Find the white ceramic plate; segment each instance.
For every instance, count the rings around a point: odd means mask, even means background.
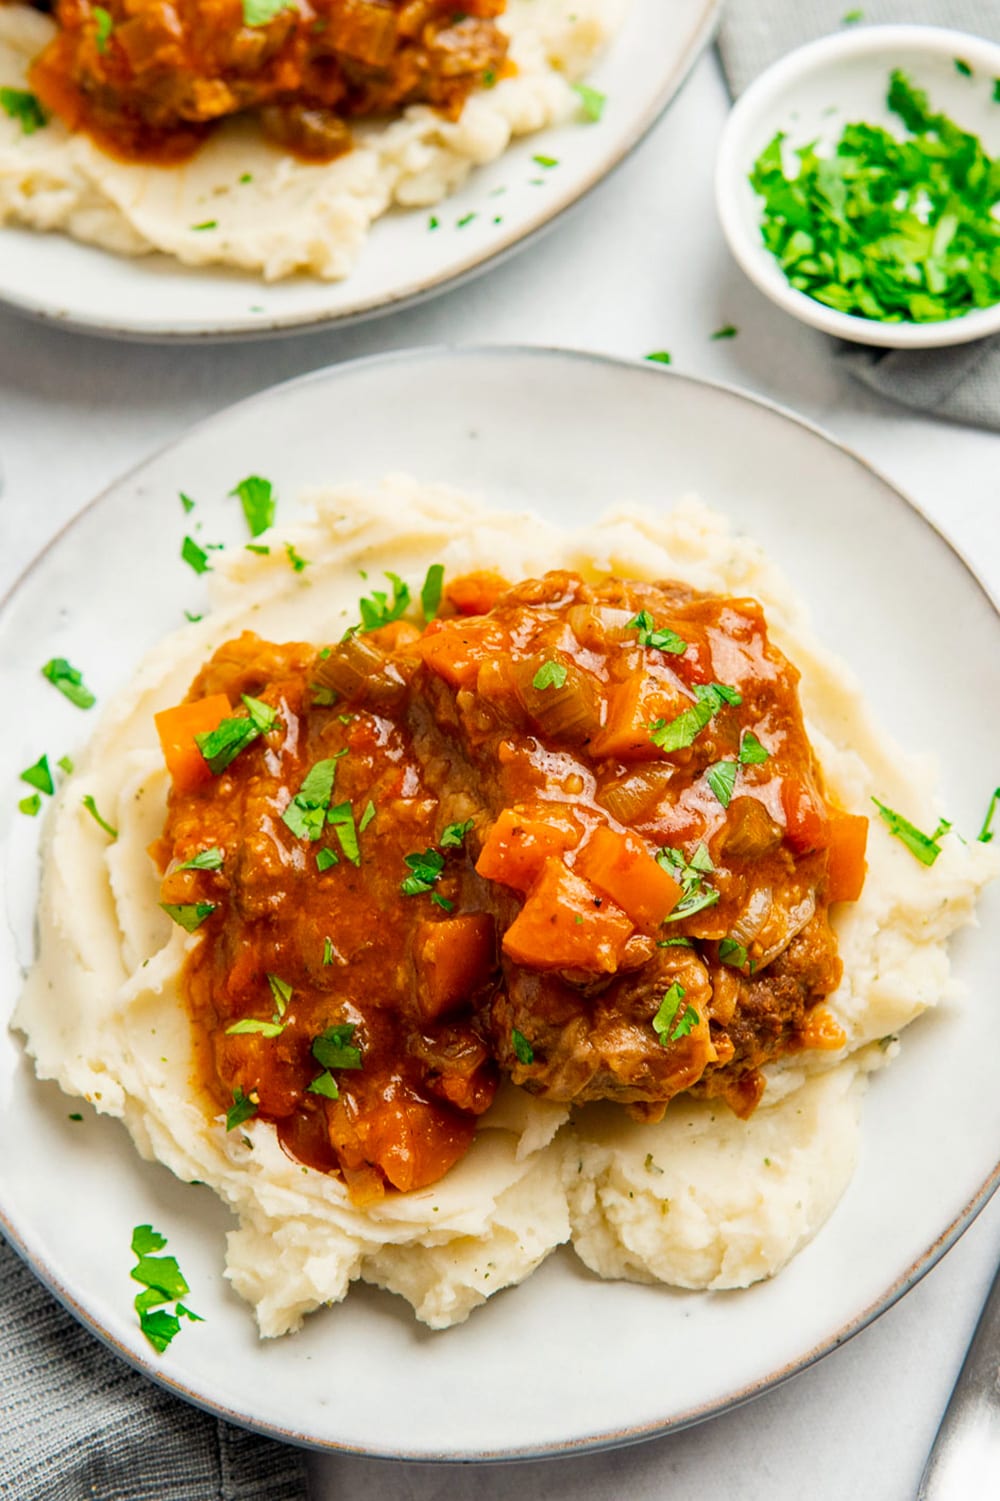
[[[638,144],[673,97],[711,36],[721,0],[632,0],[623,28],[588,80],[608,96],[601,122],[556,128],[515,141],[498,162],[474,172],[465,187],[434,211],[441,227],[431,234],[428,210],[394,211],[377,222],[353,275],[338,283],[301,276],[269,285],[257,277],[222,268],[193,269],[160,254],[131,260],[54,235],[10,228],[0,230],[0,300],[42,318],[101,335],[157,341],[250,337],[367,317],[418,301],[476,274],[541,231],[598,184]],[[536,153],[557,158],[558,167],[542,174],[532,160]],[[497,225],[497,190],[503,188],[502,224]],[[458,222],[472,213],[477,217],[459,229]]]
[[[701,1294],[597,1281],[565,1250],[449,1332],[428,1333],[401,1300],[358,1286],[343,1305],[311,1316],[301,1334],[261,1344],[250,1311],[222,1282],[223,1233],[233,1222],[212,1195],[140,1160],[121,1126],[83,1107],[35,1079],[16,1039],[0,1030],[0,1223],[47,1283],[81,1318],[137,1365],[182,1394],[251,1426],[318,1446],[433,1459],[534,1455],[625,1441],[694,1421],[762,1390],[841,1342],[915,1282],[962,1230],[994,1188],[1000,1151],[1000,1101],[992,1052],[981,1043],[996,1014],[1000,890],[984,899],[981,924],[953,946],[969,997],[915,1023],[894,1066],[875,1079],[866,1102],[862,1163],[829,1224],[778,1278],[744,1292]],[[818,630],[856,668],[882,721],[901,741],[939,754],[946,804],[960,831],[976,832],[996,776],[1000,697],[988,691],[1000,652],[999,616],[967,567],[894,489],[852,454],[789,415],[741,394],[661,370],[569,353],[501,349],[418,352],[341,366],[274,389],[215,417],[120,481],[80,516],[27,573],[0,613],[0,666],[9,712],[0,744],[1,826],[8,921],[0,935],[0,1004],[9,1012],[32,950],[37,824],[15,812],[17,773],[45,748],[55,758],[87,735],[93,721],[53,692],[37,670],[53,654],[80,665],[102,701],[128,678],[143,651],[199,605],[200,582],[177,558],[185,521],[176,492],[196,495],[206,538],[237,537],[238,507],[225,497],[238,475],[256,471],[274,479],[284,516],[301,487],[341,480],[373,481],[392,468],[482,491],[497,505],[530,505],[563,524],[594,517],[615,498],[665,505],[692,488],[762,542],[810,600]],[[129,1243],[132,1226],[149,1220],[169,1237],[206,1323],[185,1328],[164,1357],[154,1356],[135,1324]]]

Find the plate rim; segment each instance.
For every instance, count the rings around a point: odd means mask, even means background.
[[[585,1437],[497,1449],[416,1451],[365,1447],[349,1442],[321,1438],[274,1423],[265,1422],[198,1393],[122,1343],[82,1306],[42,1254],[35,1255],[8,1215],[0,1188],[0,1231],[21,1259],[73,1317],[136,1371],[180,1399],[246,1429],[307,1450],[413,1463],[490,1463],[584,1455],[668,1435],[727,1412],[775,1388],[811,1366],[869,1326],[923,1279],[969,1228],[1000,1186],[1000,1161],[959,1211],[941,1230],[933,1242],[902,1271],[885,1291],[807,1350],[775,1370],[739,1388],[668,1418],[611,1429]],[[605,353],[558,345],[430,344],[395,350],[328,365],[275,384],[224,407],[184,429],[116,477],[62,525],[21,572],[0,600],[0,614],[71,529],[110,495],[177,448],[218,422],[301,386],[350,379],[357,370],[394,364],[420,365],[425,360],[501,359],[570,360],[711,391],[764,410],[823,440],[876,479],[904,512],[911,512],[958,561],[968,579],[1000,622],[1000,602],[963,552],[906,492],[849,444],[780,403],[736,385]]]
[[[0,283],[0,304],[37,323],[111,341],[169,346],[236,343],[340,329],[414,307],[468,283],[529,247],[593,195],[640,147],[687,82],[695,66],[712,41],[719,24],[724,0],[697,0],[703,8],[676,68],[656,93],[636,124],[583,180],[580,186],[544,203],[525,229],[508,231],[489,246],[470,253],[457,267],[395,291],[375,295],[343,312],[271,314],[266,321],[233,327],[203,326],[181,331],[160,324],[141,329],[94,320],[86,316],[52,309],[25,295],[7,293]],[[253,285],[265,285],[260,277],[247,277]],[[63,236],[71,247],[77,243],[69,236]],[[190,269],[178,263],[182,274]]]

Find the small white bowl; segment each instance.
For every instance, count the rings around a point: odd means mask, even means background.
[[[863,121],[905,134],[901,121],[886,108],[889,73],[898,67],[928,94],[932,109],[950,116],[963,128],[978,136],[991,156],[1000,154],[1000,103],[993,99],[994,81],[1000,78],[1000,45],[959,31],[927,26],[903,25],[849,28],[793,51],[756,79],[733,107],[723,134],[716,165],[716,202],[725,235],[735,259],[757,287],[787,312],[829,334],[857,343],[898,348],[940,347],[972,341],[1000,331],[1000,304],[934,323],[885,322],[837,312],[792,287],[761,236],[762,203],[748,180],[756,158],[778,130],[785,131],[793,148],[814,141],[834,143],[847,123]],[[955,65],[957,58],[973,69],[967,77]]]

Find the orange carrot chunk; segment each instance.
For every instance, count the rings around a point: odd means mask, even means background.
[[[799,1032],[797,1039],[800,1047],[835,1051],[843,1047],[847,1040],[846,1034],[825,1006],[817,1005],[809,1011]]]
[[[537,805],[521,805],[503,810],[494,824],[485,842],[476,866],[477,873],[486,879],[497,881],[526,893],[538,877],[546,861],[576,846],[580,837],[580,829],[572,815],[558,803],[545,803]]]
[[[633,931],[633,923],[614,902],[598,893],[587,881],[568,869],[560,858],[549,858],[521,910],[503,938],[503,950],[514,962],[536,969],[572,968],[601,973],[614,973],[626,944]]]
[[[661,754],[650,738],[650,723],[662,718],[668,722],[690,706],[690,700],[667,683],[649,676],[640,669],[609,691],[607,722],[591,744],[591,753],[596,757],[614,757],[625,761],[657,759]]]
[[[435,620],[428,626],[419,643],[419,650],[427,667],[458,689],[475,683],[480,667],[507,648],[506,633],[489,617],[467,619]]]
[[[155,715],[154,720],[166,763],[176,792],[184,793],[211,779],[211,773],[194,739],[195,734],[210,732],[234,712],[226,694],[216,694],[197,700],[183,703]]]
[[[445,586],[445,596],[460,615],[477,615],[487,613],[510,585],[499,573],[491,570],[483,570],[470,573],[453,580]]]
[[[830,837],[827,872],[827,897],[830,902],[857,901],[861,894],[867,870],[865,859],[869,822],[865,816],[850,814],[830,808]]]
[[[802,855],[827,846],[830,839],[830,826],[826,807],[811,781],[789,778],[782,782],[782,802],[786,820],[786,840],[796,855]]]
[[[616,832],[606,825],[597,827],[576,861],[574,869],[602,893],[612,898],[625,912],[638,928],[648,932],[654,931],[675,908],[683,890],[670,874],[659,866],[640,840],[628,834]]]
[[[419,982],[417,997],[424,1021],[433,1021],[469,1001],[476,990],[486,982],[495,962],[495,933],[493,917],[485,913],[475,913],[420,924],[415,937],[414,954]]]

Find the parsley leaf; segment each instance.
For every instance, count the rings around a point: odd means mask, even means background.
[[[653,619],[649,611],[643,610],[627,623],[626,629],[637,629],[640,646],[649,647],[677,655],[683,654],[687,649],[688,643],[670,628],[655,628]]]
[[[981,828],[977,838],[977,842],[990,842],[994,837],[991,826],[996,808],[1000,799],[1000,788],[996,788],[993,793]]]
[[[518,1061],[523,1065],[531,1065],[534,1061],[534,1051],[529,1041],[518,1029],[512,1027],[511,1036],[511,1042]]]
[[[183,507],[185,514],[189,514],[195,507],[196,502],[183,492],[178,492],[179,498]]]
[[[310,770],[297,793],[282,814],[282,820],[296,837],[316,841],[322,835],[332,794],[339,756],[318,761]]]
[[[474,819],[470,818],[463,823],[454,823],[446,826],[442,833],[439,843],[442,849],[461,848],[467,835],[474,828]]]
[[[222,849],[218,847],[211,847],[199,852],[188,860],[175,867],[173,873],[186,870],[201,870],[214,871],[220,869],[224,862],[224,855]]]
[[[537,690],[543,690],[553,687],[558,690],[564,686],[567,678],[567,667],[562,664],[548,659],[538,670],[532,680],[532,686]]]
[[[136,1295],[134,1304],[142,1331],[156,1350],[161,1354],[180,1330],[179,1315],[201,1322],[201,1317],[187,1309],[180,1301],[190,1290],[174,1256],[155,1256],[149,1253],[166,1247],[166,1239],[149,1225],[141,1225],[134,1228],[131,1246],[137,1261],[129,1273],[132,1279],[142,1284],[144,1290]],[[172,1303],[176,1304],[173,1314],[161,1305]]]
[[[192,568],[197,575],[211,570],[207,552],[193,539],[186,534],[182,541],[181,556],[182,560]]]
[[[237,1128],[256,1115],[257,1111],[257,1104],[251,1098],[244,1094],[238,1085],[233,1092],[233,1104],[227,1112],[226,1119],[226,1127],[227,1133]]]
[[[404,862],[412,873],[402,881],[400,888],[404,895],[415,895],[429,893],[444,870],[445,864],[444,856],[434,849],[429,848],[422,853],[412,853],[404,856]]]
[[[769,758],[769,753],[752,731],[746,730],[742,737],[739,753],[739,762],[744,765],[764,764]]]
[[[587,119],[592,122],[598,122],[602,117],[606,103],[606,95],[594,88],[584,83],[577,83],[572,85],[574,91],[580,99],[582,111]]]
[[[326,820],[333,827],[343,854],[346,859],[356,866],[360,866],[361,858],[356,825],[352,806],[349,800],[329,809]]]
[[[950,821],[941,818],[932,835],[925,834],[902,816],[873,797],[872,799],[892,835],[900,839],[909,851],[925,866],[932,866],[941,852],[939,841],[952,827]]]
[[[49,765],[47,755],[43,754],[38,761],[20,773],[19,779],[42,792],[51,796],[54,792],[54,784]]]
[[[394,573],[386,571],[385,576],[393,586],[393,593],[391,601],[385,591],[373,590],[371,596],[359,599],[360,625],[350,628],[348,635],[360,630],[363,634],[378,629],[400,618],[410,605],[411,597],[409,586]]]
[[[373,801],[369,799],[358,823],[358,834],[364,833],[376,815],[376,810]]]
[[[730,938],[725,938],[720,941],[718,948],[718,956],[721,962],[736,968],[744,968],[747,964],[748,956],[746,947],[737,941]]]
[[[242,4],[244,24],[249,27],[260,27],[268,24],[293,3],[293,0],[243,0]]]
[[[661,350],[652,352],[644,356],[646,361],[665,365],[672,364],[672,355],[667,351]]]
[[[534,154],[532,160],[538,165],[545,169],[551,169],[559,165],[558,159],[553,157],[541,154]]]
[[[444,569],[443,564],[436,563],[429,566],[420,595],[422,612],[426,623],[430,623],[436,616],[440,607],[442,592]]]
[[[0,87],[0,106],[9,117],[20,123],[22,134],[31,135],[48,123],[49,116],[36,96],[29,91],[8,87]]]
[[[660,749],[668,752],[689,747],[695,739],[724,705],[739,705],[742,701],[742,695],[731,686],[715,683],[707,685],[697,684],[693,687],[697,702],[669,722],[661,719],[652,722],[649,727],[650,739]]]
[[[664,921],[669,922],[680,921],[716,904],[720,898],[719,891],[707,883],[703,877],[715,871],[706,844],[700,843],[689,860],[678,848],[666,846],[660,849],[655,857],[658,863],[682,886],[682,897],[678,904]]]
[[[96,23],[95,40],[98,53],[104,55],[107,51],[107,45],[113,29],[113,19],[108,10],[101,6],[94,5],[92,9],[92,14]]]
[[[698,1013],[689,1004],[678,1019],[678,1014],[686,993],[685,989],[680,983],[674,981],[664,995],[652,1022],[653,1029],[664,1046],[689,1034],[698,1023],[699,1019]]]
[[[268,1038],[273,1038],[281,1034],[286,1023],[252,1018],[244,1018],[226,1028],[226,1035],[239,1035],[258,1034]]]
[[[719,802],[724,808],[728,808],[733,794],[738,769],[736,761],[720,761],[709,767],[706,772],[706,779]]]
[[[229,493],[240,500],[244,515],[252,537],[256,537],[273,525],[275,517],[276,505],[272,484],[268,479],[255,475],[250,475],[238,483]]]
[[[312,1054],[324,1069],[357,1070],[363,1067],[361,1049],[352,1042],[356,1029],[356,1023],[345,1022],[332,1026],[315,1038],[312,1044]]]
[[[86,709],[92,706],[96,701],[95,695],[83,684],[82,673],[63,658],[53,658],[42,667],[42,674],[71,702],[79,708]]]
[[[297,551],[291,542],[285,542],[285,549],[286,555],[291,566],[296,573],[300,573],[310,565],[310,560],[302,557]]]
[[[339,858],[333,850],[325,846],[316,853],[316,862],[317,868],[321,873],[339,864]]]
[[[276,1005],[276,1019],[284,1014],[293,994],[293,987],[288,983],[275,974],[268,972],[266,976],[270,989]]]
[[[737,336],[738,330],[736,326],[729,324],[721,327],[712,333],[709,338],[713,341],[717,341],[729,339]]]
[[[313,1080],[307,1087],[307,1092],[314,1093],[333,1100],[339,1099],[339,1089],[330,1071],[324,1071]]]
[[[94,797],[90,794],[85,794],[81,800],[82,804],[98,824],[109,836],[112,840],[116,840],[118,836],[118,830],[109,824],[101,815],[97,808]]]
[[[241,699],[248,712],[247,717],[226,718],[212,731],[195,733],[194,740],[213,775],[218,775],[229,766],[240,752],[274,727],[277,721],[277,712],[260,700],[244,694]]]
[[[333,962],[334,954],[334,950],[332,940],[328,937],[324,937],[324,949],[322,962],[324,966],[329,965]]]
[[[18,808],[21,813],[31,817],[36,817],[41,810],[42,804],[40,794],[34,793],[19,800],[18,804]]]
[[[174,904],[160,903],[162,910],[176,923],[189,933],[193,933],[216,909],[216,904],[208,902],[199,902],[188,904]]]

